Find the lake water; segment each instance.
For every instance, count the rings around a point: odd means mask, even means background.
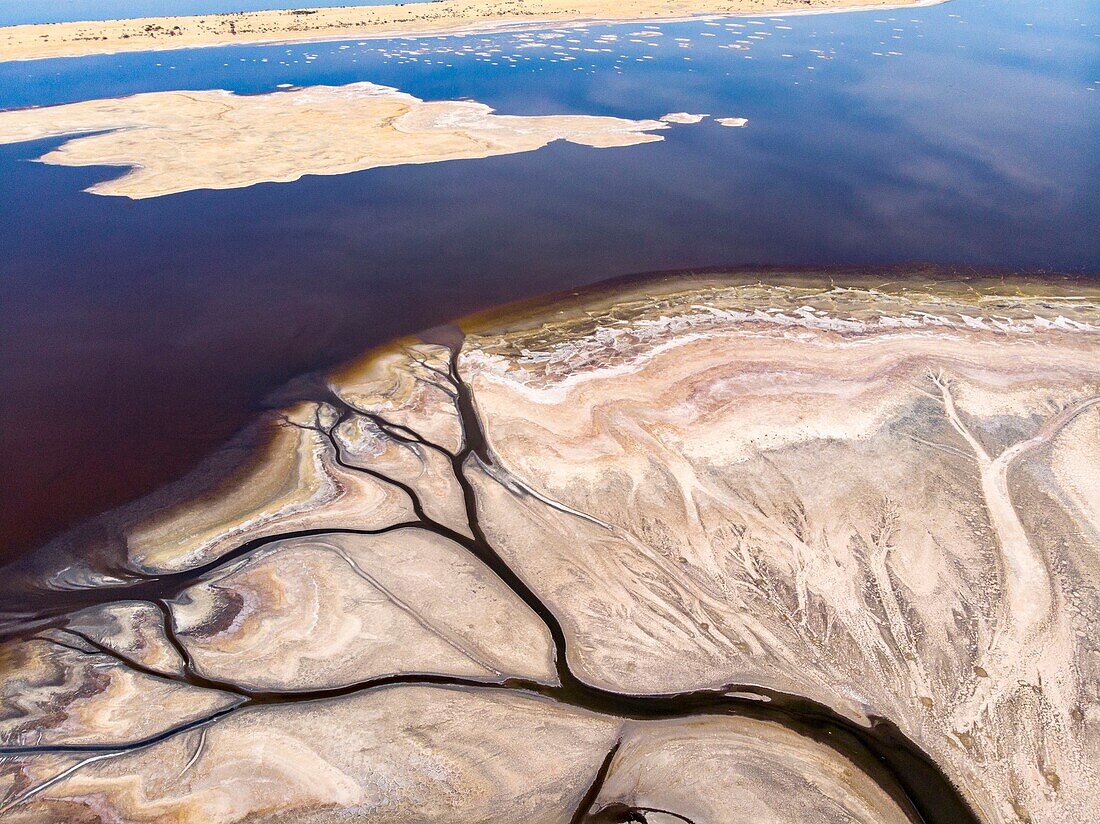
[[[644,270],[760,264],[877,266],[924,261],[952,266],[1096,273],[1100,268],[1100,4],[1085,0],[1050,2],[960,0],[936,7],[781,18],[761,17],[660,25],[661,37],[636,36],[642,25],[589,26],[533,47],[523,35],[222,48],[0,64],[0,109],[156,90],[222,88],[257,94],[288,84],[384,83],[428,99],[474,98],[509,114],[583,113],[648,118],[679,110],[749,118],[746,129],[726,129],[710,121],[671,128],[664,142],[604,151],[562,143],[524,155],[377,170],[227,191],[201,191],[137,202],[84,194],[81,189],[119,170],[61,168],[28,162],[62,140],[0,147],[0,466],[8,483],[0,507],[5,553],[16,554],[81,519],[177,477],[243,425],[271,392],[296,374],[325,367],[372,344],[496,303]]]

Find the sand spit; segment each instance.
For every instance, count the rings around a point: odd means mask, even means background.
[[[753,821],[1036,824],[1089,820],[1100,802],[1094,755],[1100,745],[1095,626],[1100,611],[1094,479],[1100,418],[1100,291],[1068,282],[810,280],[686,276],[626,284],[478,317],[376,350],[330,376],[327,390],[270,420],[275,436],[250,469],[200,498],[142,507],[56,545],[0,582],[0,601],[27,611],[0,618],[0,813],[12,820],[326,821],[358,816],[377,821],[714,821],[737,809]]]
[[[662,0],[512,0],[498,3],[485,0],[441,0],[432,3],[249,12],[245,13],[0,27],[0,61],[68,57],[105,53],[177,49],[219,45],[465,33],[546,24],[563,24],[597,21],[651,21],[740,14],[781,14],[850,9],[926,5],[931,2],[898,3],[887,0]]]
[[[39,159],[53,165],[132,167],[126,175],[91,186],[89,192],[140,199],[199,189],[232,189],[264,182],[290,182],[308,174],[334,175],[380,167],[478,158],[532,151],[558,140],[599,148],[620,147],[662,140],[656,132],[668,127],[665,122],[597,116],[512,116],[495,114],[488,105],[467,101],[427,102],[385,86],[362,82],[337,87],[317,86],[244,96],[221,90],[159,92],[0,113],[0,145],[68,134],[98,133],[75,138]]]

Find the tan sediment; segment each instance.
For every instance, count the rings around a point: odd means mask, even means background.
[[[565,823],[607,748],[613,744],[620,721],[502,690],[472,694],[456,689],[396,687],[324,702],[253,708],[211,726],[169,739],[153,747],[89,765],[35,795],[24,819],[17,809],[8,821],[86,821],[93,809],[101,820],[193,823],[260,821],[329,822],[355,820],[384,823],[477,821]],[[31,788],[51,780],[58,770],[53,756],[10,765]]]
[[[319,524],[338,522],[349,526],[375,528],[406,521],[413,515],[407,499],[391,486],[336,464],[332,446],[319,429],[333,410],[319,404],[304,404],[287,412],[284,423],[276,427],[263,459],[208,497],[161,511],[132,528],[125,543],[130,562],[150,573],[188,569],[215,559],[235,544],[292,530],[308,529]]]
[[[7,674],[0,681],[0,699],[5,712],[0,713],[0,746],[36,745],[121,745],[139,741],[168,727],[199,719],[240,700],[229,693],[198,689],[131,670],[122,664],[90,653],[95,652],[70,633],[56,632],[53,637],[73,648],[52,643],[53,638],[0,646],[0,672]]]
[[[688,125],[698,123],[710,115],[704,114],[697,114],[685,112],[670,112],[659,119],[664,122],[670,123]]]
[[[617,804],[653,812],[644,819],[652,824],[692,822],[764,822],[768,824],[810,824],[840,820],[852,824],[903,821],[906,817],[888,795],[855,765],[826,746],[770,722],[742,718],[698,717],[684,720],[626,723],[620,736],[622,740],[594,806],[598,809]],[[663,818],[658,811],[676,811]]]
[[[330,377],[330,386],[338,396],[357,410],[381,414],[391,423],[415,427],[425,438],[456,453],[464,442],[458,411],[441,378],[448,373],[450,351],[444,347],[424,343],[406,337],[387,346],[377,347],[364,356],[335,371]],[[361,452],[361,440],[344,436],[354,455]]]
[[[474,475],[487,533],[516,571],[548,597],[570,640],[570,663],[581,678],[609,690],[672,693],[740,681],[809,696],[856,718],[870,713],[892,718],[945,767],[987,821],[1062,821],[1081,817],[1100,797],[1088,755],[1100,741],[1079,719],[1100,712],[1090,687],[1098,673],[1089,651],[1100,574],[1095,555],[1096,526],[1083,431],[1095,438],[1100,381],[1100,312],[1095,288],[1036,293],[1031,283],[835,288],[792,280],[789,286],[688,278],[645,284],[470,321],[461,365],[487,426],[495,464]]]
[[[181,675],[184,670],[184,663],[180,655],[169,643],[163,622],[163,614],[157,606],[145,601],[124,601],[90,608],[74,615],[67,629],[76,631],[92,642],[97,643],[119,655],[136,662],[150,670],[168,675]],[[65,632],[54,636],[66,641]],[[77,640],[70,636],[67,641]]]
[[[450,326],[382,348],[329,376],[329,402],[290,410],[304,441],[277,441],[233,483],[118,536],[127,544],[144,535],[118,573],[149,568],[150,550],[166,539],[155,566],[173,570],[230,554],[257,531],[245,523],[300,500],[286,522],[324,531],[270,542],[208,569],[165,601],[171,620],[102,586],[103,606],[71,615],[72,625],[123,658],[91,654],[63,628],[0,648],[0,692],[13,713],[0,726],[2,742],[120,740],[113,717],[165,739],[117,756],[32,751],[16,753],[0,767],[14,820],[197,820],[568,821],[586,787],[594,787],[591,813],[652,808],[651,821],[720,819],[730,809],[766,821],[905,821],[863,756],[763,718],[697,714],[655,721],[535,697],[525,684],[482,685],[494,675],[550,676],[547,636],[501,567],[530,588],[566,639],[551,651],[581,683],[615,694],[656,697],[714,689],[767,701],[754,686],[813,700],[863,724],[876,715],[893,721],[956,785],[984,823],[1085,821],[1100,802],[1094,626],[1100,610],[1095,467],[1100,404],[1100,290],[1077,281],[844,278],[844,285],[793,273],[665,277],[619,284],[467,319],[461,349]],[[418,524],[367,537],[336,532],[347,525],[386,527],[394,513],[357,494],[311,497],[314,475],[288,469],[314,463],[329,472],[371,471],[435,500]],[[479,680],[446,687],[389,686],[295,701],[292,692],[408,670]],[[172,727],[221,706],[220,686],[283,690],[176,735]],[[165,625],[211,684],[181,684]],[[126,660],[156,667],[162,678],[127,672]],[[453,484],[427,454],[452,462]],[[453,451],[471,438],[481,443],[473,454]],[[465,510],[472,530],[452,524]]]
[[[382,535],[332,535],[277,543],[246,566],[188,589],[172,608],[180,636],[201,673],[255,689],[300,690],[339,687],[369,679],[412,672],[436,672],[478,678],[522,677],[554,683],[552,641],[533,613],[484,566],[458,546],[431,532],[401,530]]]
[[[509,0],[502,2],[443,0],[439,2],[398,5],[267,11],[229,14],[11,26],[0,28],[0,61],[69,57],[91,54],[174,49],[233,44],[388,37],[406,35],[434,35],[546,24],[564,24],[591,21],[669,20],[695,16],[746,14],[776,14],[928,4],[891,2],[887,0],[687,0]]]
[[[595,148],[620,147],[661,140],[655,132],[668,127],[663,121],[576,115],[516,116],[495,114],[489,106],[471,101],[426,102],[392,88],[364,82],[340,86],[315,86],[257,95],[239,95],[223,90],[159,92],[46,107],[0,112],[0,144],[91,132],[99,134],[75,137],[39,159],[53,165],[131,167],[123,176],[91,186],[89,192],[140,199],[198,189],[230,189],[266,182],[289,182],[306,175],[335,175],[380,167],[481,158],[536,150],[557,139]]]

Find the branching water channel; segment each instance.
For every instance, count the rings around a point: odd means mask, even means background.
[[[126,744],[0,746],[0,756],[32,756],[38,754],[88,754],[79,767],[109,757],[146,748],[188,731],[203,729],[249,707],[319,701],[403,685],[427,685],[462,690],[506,690],[621,719],[656,720],[711,715],[728,715],[771,721],[839,751],[871,776],[918,824],[963,824],[979,820],[940,768],[888,719],[873,716],[870,726],[861,726],[824,705],[804,697],[744,684],[673,694],[623,694],[590,685],[575,675],[568,662],[566,632],[550,607],[503,559],[480,525],[476,492],[465,471],[473,464],[497,480],[506,473],[493,456],[470,388],[461,377],[458,364],[459,345],[450,344],[449,369],[436,368],[423,360],[417,362],[433,374],[430,383],[450,397],[457,409],[463,437],[460,449],[452,452],[410,428],[331,396],[325,400],[341,411],[331,426],[283,421],[283,425],[312,429],[327,440],[337,464],[350,472],[364,473],[408,496],[415,519],[372,530],[336,527],[289,531],[245,542],[216,559],[186,571],[161,575],[127,572],[131,582],[121,586],[60,591],[39,597],[38,612],[0,630],[7,638],[38,638],[90,655],[104,655],[143,675],[234,695],[238,700],[205,716]],[[271,544],[290,539],[339,534],[378,535],[403,529],[423,529],[458,545],[482,562],[541,620],[553,641],[557,684],[523,679],[479,679],[430,674],[391,675],[331,688],[296,691],[257,690],[201,674],[177,631],[169,602],[196,583]],[[380,472],[348,462],[334,430],[355,415],[369,419],[384,435],[410,448],[435,451],[447,459],[462,494],[469,536],[430,518],[415,487]],[[88,606],[134,600],[156,604],[162,613],[165,636],[184,664],[180,673],[149,667],[68,626],[70,614]],[[618,749],[618,741],[602,760],[572,817],[572,822],[644,822],[648,811],[687,821],[675,812],[617,804],[596,808],[600,788]],[[8,800],[0,810],[20,804],[74,770],[70,769]]]

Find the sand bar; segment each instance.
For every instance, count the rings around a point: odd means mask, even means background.
[[[678,0],[633,0],[624,3],[611,0],[512,0],[498,3],[485,0],[441,0],[417,4],[264,11],[257,12],[0,27],[0,62],[109,53],[178,49],[220,45],[466,33],[473,30],[491,30],[542,24],[566,24],[587,21],[670,20],[699,16],[746,14],[783,14],[850,9],[898,7],[891,0]],[[909,6],[932,4],[926,1],[899,4]]]
[[[289,182],[308,174],[340,174],[380,167],[489,157],[537,150],[558,139],[595,148],[621,147],[662,140],[656,132],[669,127],[664,121],[578,115],[511,116],[495,114],[488,105],[472,101],[424,101],[389,87],[364,82],[338,86],[313,86],[259,95],[239,95],[223,90],[157,92],[48,107],[0,112],[0,145],[68,134],[80,135],[39,158],[50,165],[132,167],[126,175],[92,185],[90,192],[138,199],[201,189],[231,189],[266,182]]]

